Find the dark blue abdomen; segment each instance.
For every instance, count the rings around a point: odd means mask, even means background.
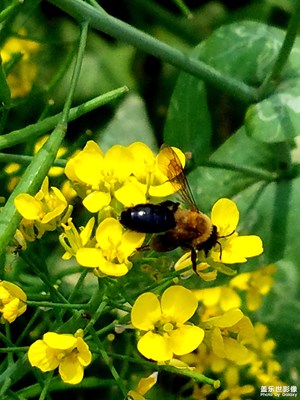
[[[176,225],[174,214],[174,209],[171,209],[163,203],[161,204],[142,204],[131,207],[121,213],[121,217],[120,220],[121,224],[127,228],[137,232],[150,233],[159,233],[167,231],[174,228]]]

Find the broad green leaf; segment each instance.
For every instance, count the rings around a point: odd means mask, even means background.
[[[258,22],[250,21],[244,21],[221,27],[217,30],[204,42],[193,50],[192,55],[221,72],[255,87],[260,85],[271,70],[285,36],[285,31]],[[281,75],[281,80],[273,93],[267,98],[250,106],[246,115],[245,124],[247,134],[260,141],[271,143],[278,143],[299,136],[300,112],[299,102],[300,80],[300,40],[296,40],[295,44],[288,61]],[[193,148],[194,158],[197,164],[204,159],[210,149],[209,143],[211,134],[210,122],[207,109],[205,87],[201,81],[184,73],[181,73],[172,98],[165,130],[165,141],[172,144],[172,141],[186,150]]]
[[[254,86],[259,86],[271,70],[285,36],[285,31],[256,22],[245,21],[222,27],[213,34],[203,45],[202,60],[220,71]],[[245,123],[247,134],[260,141],[274,143],[287,140],[299,135],[300,113],[299,100],[300,78],[300,40],[297,39],[288,61],[281,75],[281,80],[273,94],[269,97],[251,106],[246,115]]]
[[[274,93],[268,98],[249,107],[246,115],[245,126],[249,135],[258,140],[272,143],[288,141],[294,138],[300,134],[299,128],[300,124],[300,72],[299,76],[293,79],[283,80],[278,86]]]
[[[198,164],[207,157],[211,149],[210,145],[211,137],[211,122],[206,100],[206,90],[203,82],[196,78],[186,73],[181,73],[179,77],[171,99],[164,131],[164,141],[170,145],[176,145],[185,151],[189,151],[193,150],[194,155],[193,160]],[[199,58],[200,47],[196,47],[192,54],[195,58]]]
[[[127,145],[136,141],[141,141],[148,145],[153,150],[157,150],[157,146],[154,133],[149,122],[144,102],[140,96],[134,93],[131,93],[125,97],[119,105],[113,118],[112,118],[107,126],[96,134],[99,139],[97,141],[101,146],[101,148],[105,151],[113,145],[118,144]]]

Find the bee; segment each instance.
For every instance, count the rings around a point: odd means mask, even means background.
[[[206,256],[211,249],[218,243],[219,238],[217,228],[212,222],[210,218],[199,210],[196,203],[184,172],[182,164],[176,152],[170,146],[165,146],[160,152],[158,156],[161,160],[161,170],[176,190],[183,203],[187,206],[187,209],[180,208],[178,203],[167,201],[157,204],[142,204],[131,207],[122,212],[120,221],[123,226],[135,231],[146,233],[157,233],[151,240],[150,244],[141,249],[149,248],[159,252],[165,252],[173,250],[179,247],[185,250],[190,250],[193,269],[196,271],[197,263],[197,251],[203,250]]]

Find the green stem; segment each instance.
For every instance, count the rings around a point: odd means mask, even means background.
[[[20,7],[21,3],[19,0],[15,0],[13,3],[3,10],[0,14],[0,23],[6,19],[9,15],[16,7]]]
[[[223,74],[206,64],[189,56],[185,53],[174,48],[162,42],[124,22],[106,14],[98,10],[81,0],[47,0],[66,12],[77,20],[80,21],[84,20],[88,21],[90,26],[115,38],[130,44],[137,48],[155,56],[179,68],[232,95],[247,103],[254,102],[256,98],[256,90],[244,83]]]
[[[295,8],[289,23],[285,38],[279,51],[277,58],[269,75],[265,79],[258,91],[259,98],[264,98],[269,92],[273,90],[274,86],[276,86],[276,82],[279,78],[282,71],[288,60],[289,56],[291,52],[296,38],[298,30],[300,18],[300,1],[295,1]]]
[[[29,347],[27,346],[20,347],[16,347],[12,346],[13,347],[0,348],[0,353],[8,353],[27,352]]]
[[[108,353],[112,358],[129,361],[136,364],[140,364],[146,366],[144,367],[149,367],[157,371],[164,371],[191,378],[198,383],[206,383],[213,386],[214,388],[218,388],[220,385],[220,380],[215,380],[204,375],[194,370],[190,370],[189,368],[179,368],[169,365],[164,364],[162,365],[158,365],[150,361],[144,360],[145,359],[140,359],[126,355],[114,353]]]
[[[28,306],[39,307],[59,308],[68,309],[85,309],[87,308],[87,304],[74,304],[62,303],[58,303],[43,301],[35,301],[27,300],[26,303]]]
[[[278,174],[273,172],[266,171],[258,168],[238,165],[236,165],[224,162],[219,162],[209,161],[201,164],[201,167],[205,167],[212,168],[227,170],[236,172],[240,172],[246,175],[251,176],[260,180],[264,180],[269,182],[273,182],[274,181],[278,178]]]
[[[191,18],[192,16],[192,14],[190,10],[186,4],[185,4],[183,0],[173,0],[173,1],[186,18]]]
[[[34,157],[25,155],[15,154],[0,153],[0,163],[16,163],[24,165],[27,165],[31,163]],[[53,162],[53,166],[63,167],[64,168],[66,164],[66,160],[64,159],[57,159]]]
[[[58,124],[62,117],[62,112],[55,115],[47,118],[37,123],[1,136],[0,137],[0,149],[8,148],[20,143],[26,142],[29,139],[36,138],[48,132],[52,129]],[[124,86],[106,93],[84,103],[76,107],[70,109],[69,117],[69,121],[72,121],[89,112],[118,98],[127,92],[128,92],[128,88]]]
[[[102,357],[104,362],[106,363],[109,368],[111,373],[124,397],[125,398],[127,398],[127,393],[128,391],[125,386],[122,380],[117,371],[112,363],[111,359],[108,355],[103,345],[92,326],[89,327],[89,332],[93,340],[93,344],[97,346],[97,349]]]

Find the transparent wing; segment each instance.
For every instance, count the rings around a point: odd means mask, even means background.
[[[158,164],[161,171],[169,180],[178,193],[182,200],[190,209],[194,210],[198,210],[196,203],[191,190],[184,172],[183,166],[181,161],[179,157],[173,148],[165,144],[164,144],[161,149],[158,155]]]

